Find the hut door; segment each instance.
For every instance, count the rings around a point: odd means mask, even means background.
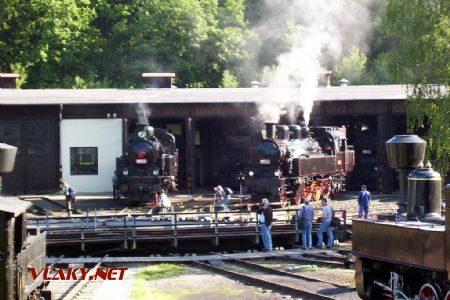
[[[57,189],[58,182],[57,167],[56,137],[57,131],[57,124],[56,120],[5,120],[0,122],[0,141],[18,147],[15,165],[13,172],[4,176],[3,181],[3,190],[7,193],[36,193],[54,191]]]

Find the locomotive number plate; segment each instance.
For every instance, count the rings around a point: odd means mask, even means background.
[[[136,164],[147,164],[147,159],[136,159]]]
[[[260,162],[261,165],[270,165],[271,163],[269,159],[261,159]]]

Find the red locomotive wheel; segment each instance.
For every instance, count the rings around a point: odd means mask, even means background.
[[[296,195],[294,198],[294,202],[297,206],[298,205],[301,203],[301,196],[300,195]]]
[[[437,287],[431,284],[427,283],[421,287],[419,294],[419,299],[422,300],[437,300],[441,299],[440,296],[440,292]]]
[[[450,290],[449,290],[444,298],[444,300],[450,300]]]
[[[284,207],[282,208],[286,207],[287,203],[287,198],[285,190],[284,192],[283,190],[280,194],[280,201],[281,207]]]

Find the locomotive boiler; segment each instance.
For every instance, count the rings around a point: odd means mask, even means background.
[[[345,175],[354,168],[354,152],[351,146],[347,145],[346,128],[330,127],[308,127],[296,125],[279,125],[271,123],[266,123],[266,137],[252,150],[251,159],[252,163],[245,171],[244,182],[247,193],[252,194],[253,198],[258,201],[264,196],[275,202],[279,201],[283,207],[289,202],[299,204],[302,198],[317,200],[321,198],[330,198],[345,187]]]
[[[116,162],[116,168],[117,184],[121,195],[130,202],[151,202],[155,205],[159,200],[158,194],[162,191],[167,192],[176,189],[176,177],[178,169],[178,152],[176,145],[175,137],[165,129],[158,128],[154,128],[147,123],[139,123],[136,130],[129,137],[127,143],[125,152]]]
[[[444,218],[441,199],[441,176],[432,169],[431,165],[423,166],[423,162],[426,142],[414,135],[398,135],[386,142],[389,164],[393,168],[400,170],[408,170],[405,176],[399,176],[400,184],[401,199],[406,198],[406,210],[399,210],[398,214],[380,215],[375,219],[354,219],[352,225],[352,235],[353,253],[356,257],[355,270],[355,281],[358,294],[362,299],[421,299],[450,300],[450,185],[445,186],[446,204],[446,209]]]

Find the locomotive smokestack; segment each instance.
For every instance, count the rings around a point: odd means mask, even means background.
[[[142,122],[138,122],[140,123],[136,123],[137,129],[138,131],[142,131],[146,129],[147,126],[148,128],[149,124],[150,123]]]
[[[389,166],[397,170],[399,174],[400,199],[399,208],[399,213],[403,213],[406,212],[407,204],[407,195],[408,173],[419,166],[421,162],[423,162],[425,152],[426,142],[416,135],[397,135],[386,142],[386,144]]]
[[[276,123],[265,123],[266,127],[266,138],[269,139],[275,139],[276,127]]]

